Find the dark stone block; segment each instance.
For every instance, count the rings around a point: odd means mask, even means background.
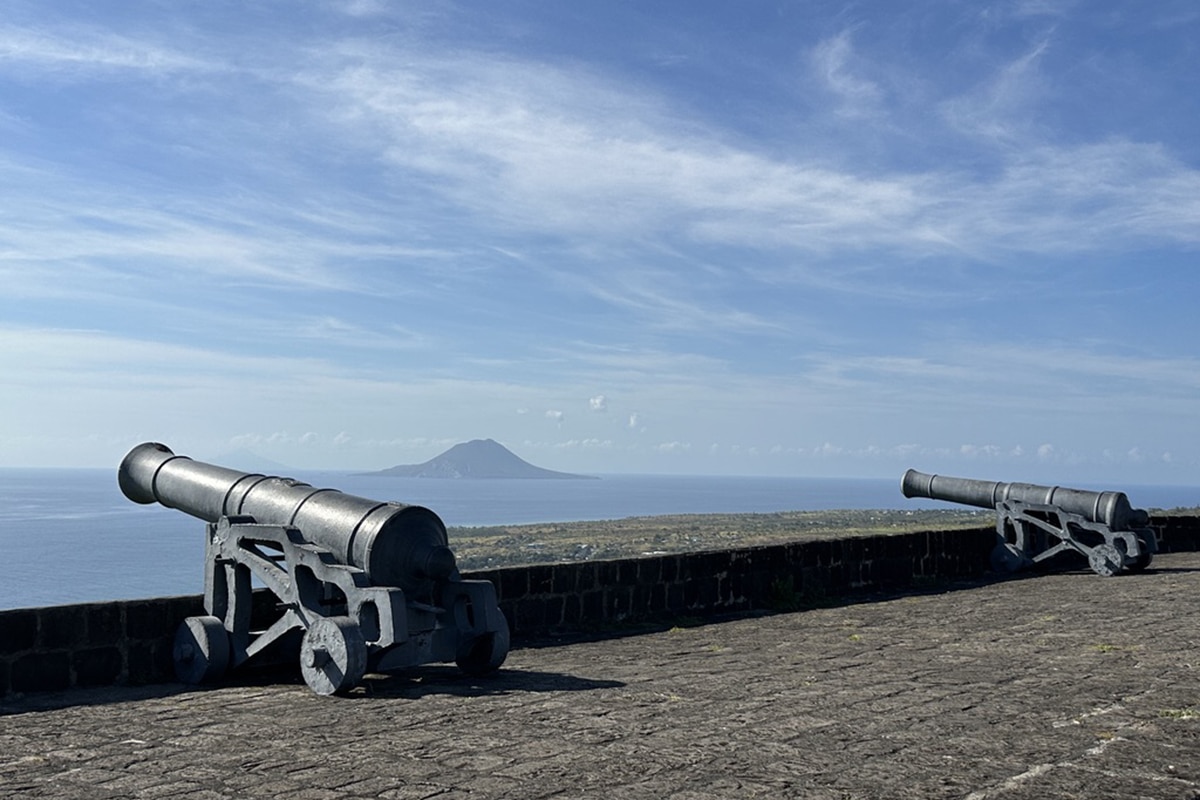
[[[650,586],[650,592],[649,605],[648,609],[651,614],[661,614],[667,610],[667,585],[660,583]]]
[[[606,605],[607,619],[613,621],[621,621],[629,618],[632,612],[632,587],[619,586],[606,589],[607,600]]]
[[[730,561],[728,552],[722,551],[696,553],[689,561],[689,568],[688,577],[696,579],[708,578],[728,571]]]
[[[876,582],[888,588],[897,588],[909,585],[912,581],[913,573],[913,566],[911,561],[900,556],[876,560],[873,577]]]
[[[728,580],[721,585],[723,592],[730,602],[751,598],[755,585],[761,580],[761,576],[753,573],[739,571],[730,575]]]
[[[523,568],[509,568],[499,571],[496,587],[499,597],[506,600],[518,600],[525,597],[529,594],[529,587],[528,572]]]
[[[88,605],[67,605],[65,606],[52,606],[39,609],[39,624],[38,647],[43,650],[72,649],[82,645],[86,639]]]
[[[603,589],[596,589],[581,594],[581,622],[590,625],[597,625],[605,620],[604,611],[605,593]]]
[[[679,583],[673,583],[666,586],[666,610],[670,612],[683,612],[686,608],[684,586]]]
[[[661,580],[665,583],[672,583],[678,580],[680,570],[679,563],[679,556],[662,556],[661,573]]]
[[[87,607],[86,644],[92,646],[116,645],[121,642],[123,635],[122,608],[120,604],[114,603],[92,604]]]
[[[70,670],[69,657],[66,651],[31,653],[16,659],[11,666],[11,690],[16,692],[55,691],[70,688]]]
[[[831,593],[840,593],[846,591],[849,587],[850,580],[845,566],[841,564],[834,564],[829,567],[827,572],[828,578],[828,587]]]
[[[764,554],[759,564],[802,564],[807,559],[811,559],[815,562],[815,552],[810,546],[813,542],[791,542],[786,544],[764,548]]]
[[[581,593],[599,588],[597,576],[597,566],[595,562],[579,562],[576,566],[576,583],[574,589],[576,593]]]
[[[653,585],[649,584],[640,583],[632,588],[631,609],[632,616],[642,618],[650,614]]]
[[[0,699],[10,693],[10,666],[8,662],[4,660],[0,660]]]
[[[680,563],[680,578],[685,582],[712,574],[712,567],[706,553],[689,553],[681,556]]]
[[[34,609],[23,609],[17,610],[0,612],[0,655],[11,655],[32,649],[35,645],[37,637],[37,620],[38,612]]]
[[[1200,517],[1183,515],[1159,515],[1152,518],[1151,524],[1156,530],[1160,552],[1166,553],[1175,552],[1187,552],[1200,550]]]
[[[865,545],[866,545],[866,540],[862,538],[849,538],[844,540],[840,540],[841,556],[839,560],[844,564],[854,564],[862,561],[867,558]]]
[[[71,659],[75,677],[75,684],[81,687],[113,685],[119,679],[124,660],[118,648],[111,646],[77,651],[73,654]]]
[[[662,579],[663,561],[662,557],[649,557],[638,560],[638,583],[642,585],[651,585],[660,583]]]
[[[584,622],[581,597],[577,594],[569,594],[564,597],[563,621],[564,625],[573,626],[579,625]]]
[[[717,580],[713,577],[706,578],[696,578],[685,582],[683,588],[684,604],[687,609],[695,611],[709,610],[715,607],[717,598]]]
[[[875,583],[874,564],[874,559],[859,561],[852,571],[857,577],[852,579],[852,583],[856,583],[859,588],[874,587]]]
[[[710,574],[716,575],[721,574],[728,574],[733,568],[734,560],[738,551],[720,551],[709,554],[708,565],[710,569]]]
[[[175,681],[172,655],[172,646],[171,642],[153,641],[130,641],[127,646],[127,678],[130,684],[136,685]]]
[[[744,574],[753,571],[761,555],[761,551],[754,549],[743,549],[729,552],[729,563],[728,568],[731,574]]]
[[[532,633],[545,628],[545,601],[539,598],[527,597],[517,602],[516,614],[513,619],[516,631],[523,633]]]
[[[619,567],[619,562],[612,561],[596,562],[596,568],[597,588],[602,589],[609,587],[618,585]]]
[[[834,562],[834,542],[827,540],[819,540],[804,543],[801,564],[807,567],[827,566]]]
[[[544,626],[552,628],[563,626],[565,602],[563,596],[552,596],[545,599],[544,604]]]
[[[718,577],[711,582],[711,601],[705,604],[708,608],[717,609],[721,609],[725,608],[729,601],[728,592],[728,582],[724,578]]]
[[[529,593],[532,595],[541,595],[550,594],[553,590],[553,567],[550,565],[535,565],[527,568],[529,577]]]
[[[557,595],[566,595],[575,591],[578,581],[579,564],[572,563],[554,565],[553,569],[552,592]]]
[[[617,584],[621,586],[635,586],[638,582],[638,561],[630,559],[617,562]]]
[[[172,615],[168,604],[159,599],[132,601],[126,604],[125,609],[126,622],[125,629],[127,638],[131,640],[150,641],[163,638],[168,632],[172,636],[181,619]]]
[[[912,534],[890,537],[894,543],[894,551],[895,555],[906,558],[911,559],[920,554],[923,543],[918,537]]]

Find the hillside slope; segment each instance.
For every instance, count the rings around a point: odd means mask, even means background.
[[[592,476],[553,471],[535,466],[525,461],[494,440],[486,439],[457,444],[429,461],[413,465],[399,465],[368,474],[404,477],[471,479],[588,479]]]

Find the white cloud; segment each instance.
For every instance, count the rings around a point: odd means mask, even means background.
[[[586,439],[574,439],[556,443],[552,446],[559,449],[579,449],[586,450],[597,449],[606,450],[613,449],[615,445],[611,439],[588,438]]]
[[[605,395],[598,395],[590,398],[589,405],[592,411],[597,412],[603,412],[607,411],[607,400]]]
[[[882,91],[876,83],[857,74],[855,68],[856,55],[849,30],[819,42],[813,50],[811,58],[815,69],[827,88],[838,96],[841,102],[838,113],[853,117],[865,116],[874,113],[882,97]]]
[[[1200,174],[1155,145],[1117,139],[1069,147],[1032,141],[992,156],[1003,160],[990,178],[951,167],[923,172],[839,169],[803,157],[773,158],[724,142],[717,131],[698,136],[691,125],[655,108],[657,97],[638,96],[595,75],[466,54],[455,65],[409,52],[403,65],[382,52],[357,49],[354,70],[335,62],[310,80],[315,91],[327,92],[352,130],[373,134],[365,146],[384,148],[395,167],[432,178],[426,185],[487,216],[527,230],[618,242],[645,235],[756,248],[783,247],[816,254],[900,247],[909,254],[972,254],[983,262],[996,250],[1024,252],[1087,251],[1109,247],[1129,236],[1153,236],[1188,242],[1199,241]],[[1010,65],[983,99],[948,107],[957,125],[1000,130],[1032,102],[1029,76],[1045,48],[1044,42]],[[849,55],[846,35],[828,41],[821,52],[831,71]],[[843,89],[869,96],[872,84],[846,81]]]
[[[1020,56],[1006,64],[995,73],[987,84],[977,88],[971,93],[954,98],[943,105],[943,113],[952,126],[969,134],[996,140],[1010,140],[1027,134],[1037,102],[1043,91],[1038,66],[1050,45],[1049,40],[1041,40]]]
[[[0,63],[8,62],[16,67],[51,69],[63,76],[81,72],[90,76],[97,69],[128,70],[155,73],[166,73],[184,70],[212,70],[212,64],[175,50],[102,30],[80,27],[64,32],[0,25]]]
[[[971,444],[965,444],[960,447],[960,454],[969,458],[985,457],[992,458],[1000,455],[1001,449],[994,445],[985,445],[979,446]]]

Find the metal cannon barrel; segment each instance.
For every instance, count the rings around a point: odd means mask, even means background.
[[[297,527],[306,540],[330,551],[341,563],[358,567],[377,585],[397,586],[410,592],[420,591],[432,580],[446,580],[456,573],[456,564],[442,520],[433,511],[420,506],[370,500],[331,489],[321,489],[287,478],[245,473],[176,455],[160,443],[144,443],[132,449],[119,465],[118,485],[129,500],[144,504],[157,502],[211,523],[232,516],[249,516],[259,523]]]
[[[929,474],[910,469],[902,477],[901,488],[904,497],[923,497],[985,508],[996,508],[1002,501],[1015,501],[1024,503],[1055,506],[1067,512],[1079,515],[1091,522],[1103,524],[1114,530],[1126,531],[1149,524],[1146,511],[1132,508],[1124,492],[1104,491],[1100,492],[1023,483],[1008,483]]]

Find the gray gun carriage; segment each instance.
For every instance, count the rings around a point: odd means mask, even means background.
[[[901,489],[904,496],[935,499],[983,508],[994,508],[997,515],[997,542],[990,559],[995,571],[1015,571],[1029,566],[1045,564],[1065,553],[1078,553],[1084,557],[1093,571],[1102,576],[1145,570],[1159,547],[1146,511],[1133,508],[1124,492],[1105,491],[1100,492],[1022,483],[1006,483],[928,474],[909,469],[902,478]]]
[[[179,456],[160,443],[144,443],[132,449],[119,466],[118,480],[124,495],[138,504],[161,503],[207,522],[204,604],[207,615],[186,618],[177,629],[173,650],[175,673],[184,684],[209,683],[276,644],[283,648],[299,634],[300,670],[310,689],[323,696],[355,687],[367,673],[388,673],[432,662],[454,662],[468,675],[490,674],[502,664],[509,649],[509,630],[491,582],[461,579],[441,518],[425,507],[370,500],[284,478],[245,473]],[[253,585],[255,580],[277,598],[278,619],[261,630],[251,630]]]

